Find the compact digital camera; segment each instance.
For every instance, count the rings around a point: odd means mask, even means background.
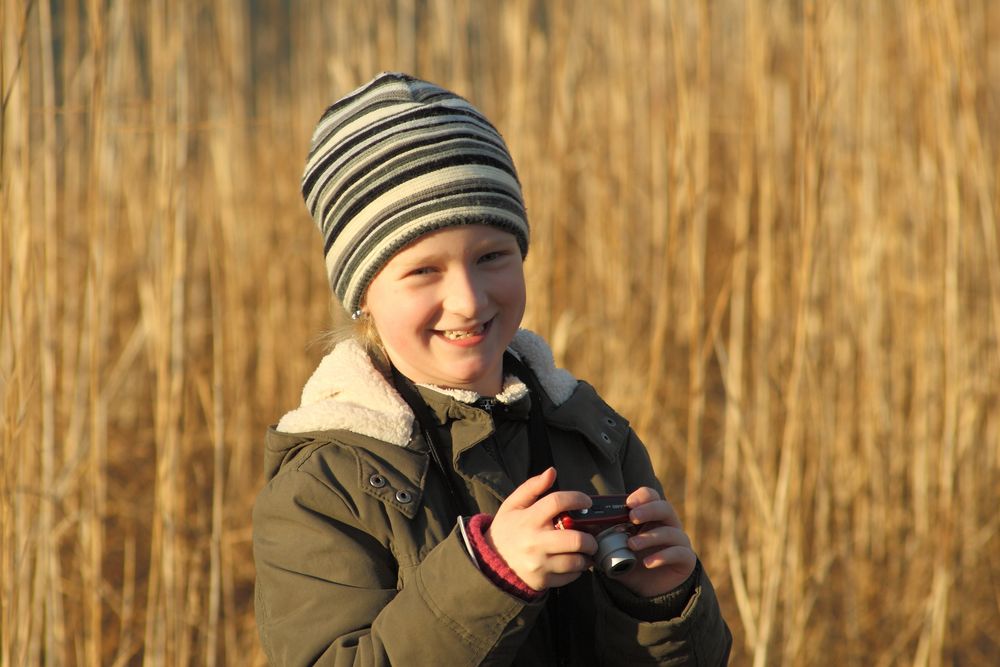
[[[594,535],[598,543],[598,550],[595,556],[595,564],[607,575],[613,577],[625,574],[633,568],[637,558],[627,545],[628,538],[637,532],[638,527],[630,522],[626,495],[609,495],[607,496],[592,496],[593,505],[589,508],[564,512],[556,517],[555,526],[560,529],[584,531]]]

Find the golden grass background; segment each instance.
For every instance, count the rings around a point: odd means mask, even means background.
[[[67,1],[0,0],[0,80],[3,106],[0,157],[0,665],[261,664],[253,623],[250,507],[261,482],[261,432],[288,408],[323,351],[314,340],[332,322],[318,236],[298,196],[298,181],[312,126],[328,103],[384,69],[402,69],[446,85],[475,101],[502,130],[519,166],[533,227],[527,324],[551,338],[560,362],[594,383],[643,436],[715,582],[735,637],[734,665],[995,665],[1000,663],[1000,171],[1000,4],[989,1],[551,1],[400,0],[371,2]]]

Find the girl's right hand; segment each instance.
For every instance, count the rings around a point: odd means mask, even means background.
[[[592,565],[592,555],[597,551],[597,541],[592,535],[580,531],[555,529],[554,520],[562,512],[590,507],[592,501],[586,494],[574,491],[559,491],[544,495],[556,480],[556,469],[551,467],[542,473],[525,481],[502,503],[485,535],[487,541],[506,563],[528,586],[537,591],[565,585],[575,580]]]

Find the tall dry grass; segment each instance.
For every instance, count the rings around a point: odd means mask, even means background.
[[[261,431],[290,406],[323,349],[311,343],[330,321],[318,236],[298,199],[297,184],[310,129],[325,105],[382,69],[404,69],[459,90],[485,109],[507,137],[521,170],[533,227],[528,324],[550,337],[560,361],[595,384],[638,428],[711,573],[736,636],[735,665],[996,665],[1000,660],[1000,246],[997,239],[1000,204],[1000,6],[991,1],[871,2],[728,0],[690,2],[392,1],[265,3],[0,0],[0,183],[0,665],[260,664],[252,616],[251,503],[260,484]]]

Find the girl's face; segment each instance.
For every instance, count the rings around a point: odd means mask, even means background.
[[[491,226],[474,224],[446,228],[424,235],[395,255],[372,281],[367,291],[364,308],[372,318],[389,358],[399,371],[416,383],[471,390],[485,396],[495,396],[502,387],[502,355],[518,328],[525,308],[525,288],[521,253],[514,235]]]

